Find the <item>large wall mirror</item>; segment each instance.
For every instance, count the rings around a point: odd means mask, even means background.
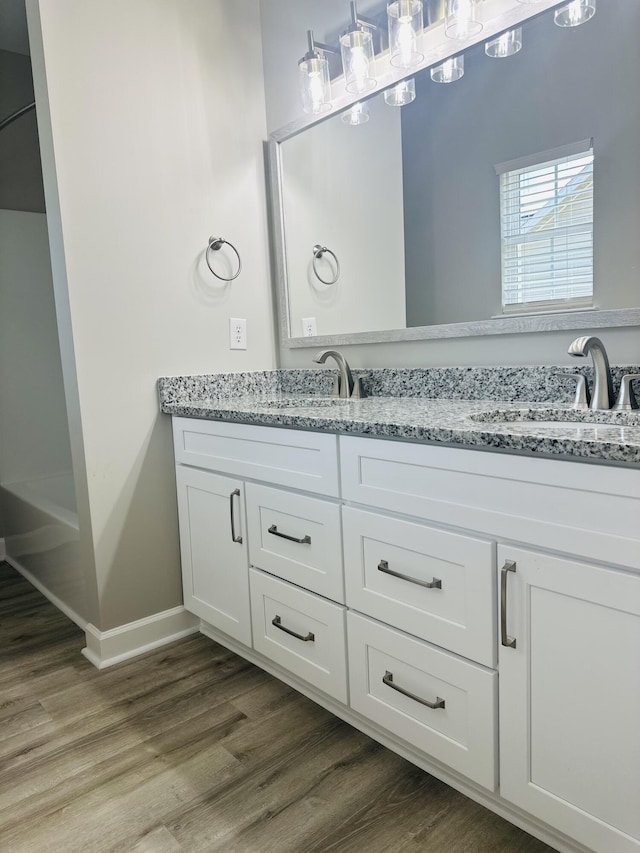
[[[274,201],[282,338],[286,346],[306,346],[640,324],[640,98],[636,95],[640,73],[640,3],[623,0],[598,0],[597,14],[583,26],[568,28],[555,27],[551,10],[524,21],[521,51],[505,59],[488,58],[482,42],[464,52],[465,76],[449,84],[434,83],[427,67],[415,75],[416,100],[403,107],[388,106],[381,91],[365,102],[370,116],[365,124],[349,125],[339,113],[294,132],[275,134],[271,142],[271,194]],[[581,145],[593,145],[593,296],[568,308],[558,305],[506,311],[503,302],[499,163],[518,163]]]

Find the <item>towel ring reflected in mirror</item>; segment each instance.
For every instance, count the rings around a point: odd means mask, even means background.
[[[238,251],[234,245],[224,238],[211,236],[209,239],[205,255],[206,262],[212,274],[217,278],[223,281],[229,282],[235,280],[240,274],[242,267],[241,259]],[[219,251],[225,243],[228,245],[236,255],[238,267],[236,273],[229,277],[226,277],[218,274],[213,268],[210,261],[210,253]]]
[[[314,273],[320,282],[328,286],[336,284],[340,276],[340,264],[336,254],[325,246],[324,247],[317,243],[313,248],[313,259],[312,264]],[[317,267],[317,261],[322,258],[326,254],[331,255],[335,263],[335,274],[333,279],[331,280],[324,279],[319,273]]]

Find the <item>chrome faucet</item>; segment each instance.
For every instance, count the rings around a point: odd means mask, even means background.
[[[589,353],[592,358],[594,370],[594,378],[590,406],[591,410],[609,410],[613,404],[613,388],[609,363],[605,347],[599,338],[592,336],[581,336],[574,340],[567,351],[570,355],[576,357],[586,357]]]
[[[328,357],[332,357],[336,361],[339,371],[339,376],[333,390],[332,396],[337,396],[343,398],[358,398],[364,396],[361,385],[360,378],[354,380],[351,370],[344,356],[338,350],[325,350],[317,353],[313,360],[316,363],[324,363]]]

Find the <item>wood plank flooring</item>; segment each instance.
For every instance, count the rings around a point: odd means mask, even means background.
[[[551,849],[382,747],[262,671],[203,636],[193,637],[99,673],[80,654],[85,635],[11,568],[0,563],[0,852],[5,853],[129,853],[215,853],[327,853],[337,851],[392,853],[552,853]]]

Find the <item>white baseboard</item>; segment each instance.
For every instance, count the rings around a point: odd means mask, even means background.
[[[103,669],[150,651],[199,631],[200,620],[184,609],[183,605],[103,632],[90,623],[85,626],[86,646],[81,652],[97,669]]]
[[[28,570],[21,565],[20,562],[13,557],[7,556],[4,547],[4,540],[1,540],[2,546],[0,549],[0,554],[5,555],[1,557],[19,573],[46,598],[58,609],[83,630],[85,630],[87,624],[86,620],[53,593],[45,586]]]
[[[4,538],[0,538],[0,562],[6,561],[6,553],[5,542]]]

